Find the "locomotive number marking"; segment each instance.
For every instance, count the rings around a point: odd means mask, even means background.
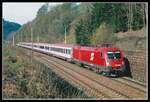
[[[93,61],[94,57],[94,53],[91,53],[91,55],[90,60]]]

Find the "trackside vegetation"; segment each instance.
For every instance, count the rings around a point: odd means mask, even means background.
[[[7,45],[3,45],[3,56],[3,89],[2,87],[3,94],[3,98],[7,99],[20,98],[24,98],[26,99],[31,98],[29,99],[36,98],[42,99],[47,98],[53,98],[51,99],[58,98],[88,98],[88,96],[80,89],[79,89],[65,80],[59,76],[49,68],[43,64],[38,62],[35,60],[34,59],[31,65],[30,58],[27,56],[26,56],[22,53],[23,49],[18,49],[18,48]]]

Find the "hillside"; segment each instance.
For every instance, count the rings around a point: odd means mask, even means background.
[[[135,51],[133,52],[138,51],[144,51],[145,53],[146,49],[146,37],[147,35],[145,34],[145,30],[143,27],[143,29],[135,31],[121,32],[116,33],[117,37],[117,40],[115,42],[115,46],[116,46],[124,50],[125,51]]]
[[[21,26],[20,24],[14,22],[10,22],[3,19],[3,39],[6,39],[4,40],[8,39],[12,32],[16,32]]]
[[[115,34],[114,33],[126,32],[130,30],[135,31],[142,29],[145,25],[145,19],[146,15],[143,16],[142,14],[145,14],[145,5],[143,4],[121,4],[93,3],[80,3],[82,4],[78,5],[75,3],[65,3],[60,5],[53,7],[52,6],[50,10],[48,10],[49,5],[46,4],[41,7],[37,13],[37,15],[35,19],[34,20],[23,25],[22,29],[18,30],[16,34],[16,42],[21,41],[31,41],[31,32],[32,30],[33,37],[33,41],[36,42],[41,41],[39,42],[58,43],[64,43],[65,41],[65,30],[66,32],[66,43],[74,44],[89,45],[98,45],[104,43],[113,43],[115,42],[117,38]],[[128,16],[131,15],[133,16]]]

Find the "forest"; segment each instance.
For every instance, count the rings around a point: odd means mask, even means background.
[[[15,38],[16,42],[20,41],[37,42],[59,43],[65,43],[65,32],[66,34],[66,43],[69,44],[90,45],[99,45],[105,43],[113,43],[117,40],[116,33],[121,32],[134,31],[139,30],[143,28],[145,28],[146,22],[145,4],[143,3],[82,3],[78,4],[74,3],[64,3],[61,5],[50,7],[48,3],[42,6],[38,11],[35,19],[34,20],[23,25],[15,34]],[[32,39],[30,38],[33,37]]]

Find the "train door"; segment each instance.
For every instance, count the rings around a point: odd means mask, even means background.
[[[105,61],[104,52],[100,51],[99,56],[99,60],[100,58],[99,63],[101,66],[105,66]]]

